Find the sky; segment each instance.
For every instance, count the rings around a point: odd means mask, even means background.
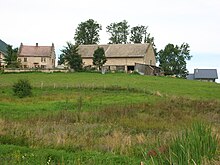
[[[100,35],[100,44],[105,44],[109,42],[109,36],[106,31],[106,26],[114,22],[119,22],[126,19],[131,27],[139,25],[143,25],[148,26],[148,31],[155,39],[155,43],[158,50],[163,49],[169,43],[180,45],[184,42],[190,44],[190,52],[193,57],[187,64],[187,68],[191,74],[194,68],[211,68],[218,69],[219,78],[217,82],[220,82],[220,44],[219,40],[220,36],[220,0],[161,0],[128,0],[124,1],[114,0],[82,0],[78,1],[70,0],[0,0],[0,14],[1,18],[0,27],[0,39],[15,47],[19,47],[21,42],[25,45],[34,45],[37,43],[42,46],[55,44],[56,53],[59,57],[60,51],[65,45],[67,41],[73,42],[75,30],[80,23],[89,19],[93,19],[103,26]]]

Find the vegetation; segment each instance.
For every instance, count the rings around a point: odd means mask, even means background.
[[[90,44],[95,44],[99,43],[99,32],[102,28],[100,24],[99,24],[95,21],[92,19],[90,19],[84,22],[81,22],[78,26],[76,30],[74,38],[76,43],[76,44],[80,45],[78,44],[85,44],[83,45]]]
[[[187,73],[186,64],[186,60],[190,60],[192,57],[190,54],[189,46],[187,43],[183,43],[181,46],[170,44],[166,45],[165,49],[158,52],[158,56],[160,64],[160,66],[166,75],[176,75],[182,77],[186,77]]]
[[[211,129],[211,127],[201,123],[196,123],[192,125],[192,127],[185,130],[180,134],[172,139],[169,147],[165,145],[164,146],[160,146],[158,149],[149,151],[147,156],[150,156],[152,160],[152,163],[160,165],[161,164],[176,164],[180,165],[191,164],[200,164],[204,163],[204,159],[208,160],[209,161],[214,158],[217,154],[218,141],[217,136],[212,134]]]
[[[11,45],[8,45],[7,49],[7,53],[4,58],[5,64],[6,62],[6,67],[9,68],[18,68],[20,66],[18,61],[17,58],[18,48],[13,49]]]
[[[109,39],[110,41],[110,43],[115,44],[123,44],[121,43],[125,44],[127,43],[127,39],[129,34],[129,26],[127,21],[125,20],[121,21],[123,22],[113,23],[112,23],[106,27],[107,31],[111,36]]]
[[[67,41],[67,46],[63,49],[61,50],[62,54],[61,55],[58,63],[61,64],[65,64],[65,63],[69,65],[70,68],[76,70],[74,71],[78,71],[82,69],[82,59],[80,54],[78,54],[78,45],[73,45],[72,43],[68,42]]]
[[[94,51],[93,58],[93,65],[98,66],[99,69],[105,64],[107,60],[105,54],[104,48],[100,47],[99,47]]]
[[[140,26],[136,26],[131,28],[131,34],[130,41],[132,41],[134,43],[142,43],[143,39],[144,36],[144,41],[147,41],[147,29],[148,27],[142,25]]]
[[[32,88],[30,82],[26,79],[19,79],[18,82],[14,83],[13,85],[13,89],[14,95],[19,97],[20,98],[21,98],[29,96],[33,95],[32,94],[32,90],[31,92]]]
[[[220,105],[220,91],[219,84],[184,80],[180,79],[163,77],[142,76],[134,74],[107,74],[103,75],[96,73],[55,73],[51,74],[41,73],[25,73],[21,74],[1,74],[0,95],[0,159],[3,164],[122,164],[140,164],[141,160],[145,164],[156,164],[163,160],[166,165],[168,157],[169,162],[173,161],[174,163],[181,161],[185,163],[186,158],[181,151],[187,152],[192,164],[192,159],[198,164],[204,164],[219,163],[219,148],[220,142],[218,138],[220,131],[220,115],[219,111]],[[33,96],[21,99],[14,96],[11,89],[11,85],[16,82],[21,77],[28,78],[33,86]],[[161,154],[155,156],[151,154],[153,150],[157,151],[157,149],[161,151]],[[195,155],[195,151],[189,148],[189,144],[201,152]],[[180,143],[185,149],[180,150]],[[200,145],[201,141],[204,145]],[[194,154],[188,153],[192,151]]]

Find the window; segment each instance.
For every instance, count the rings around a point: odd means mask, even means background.
[[[27,58],[24,58],[24,62],[27,62]]]
[[[152,65],[152,60],[150,60],[150,65]]]
[[[46,58],[45,57],[41,57],[41,62],[46,62]]]

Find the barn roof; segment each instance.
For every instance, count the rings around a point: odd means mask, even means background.
[[[89,58],[93,57],[93,54],[95,50],[99,47],[103,47],[105,51],[105,56],[108,57],[142,57],[146,54],[148,47],[149,49],[149,44],[147,43],[145,44],[116,44],[98,45],[79,45],[79,51],[78,51],[80,55],[84,58],[88,57]]]
[[[54,51],[54,47],[52,43],[52,46],[38,46],[38,44],[35,45],[37,46],[30,46],[21,44],[19,51],[19,56],[28,57],[48,57],[52,55],[50,54]]]

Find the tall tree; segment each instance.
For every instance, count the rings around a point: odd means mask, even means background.
[[[129,26],[127,21],[125,20],[121,21],[123,22],[113,23],[112,23],[106,27],[108,34],[109,32],[111,36],[110,39],[109,37],[110,43],[115,44],[123,44],[121,43],[125,44],[127,43],[127,39],[129,34],[129,27],[131,26]]]
[[[75,45],[71,44],[73,43],[67,42],[67,46],[63,47],[65,48],[61,50],[62,54],[61,55],[61,59],[60,64],[65,63],[67,63],[71,69],[75,69],[73,70],[78,71],[82,69],[82,59],[80,54],[78,54],[78,45]]]
[[[20,64],[17,59],[18,48],[14,48],[14,50],[11,45],[8,45],[7,48],[7,54],[5,56],[4,60],[6,63],[6,67],[9,68],[17,68],[21,65],[18,64]]]
[[[75,32],[75,37],[74,35],[75,43],[78,44],[85,44],[83,45],[90,44],[95,44],[99,43],[99,31],[103,29],[102,28],[101,25],[97,23],[97,22],[92,19],[90,19],[84,22],[81,22],[78,26]]]
[[[190,60],[192,57],[190,54],[190,49],[189,51],[190,46],[186,43],[184,43],[180,46],[171,44],[165,45],[167,46],[163,49],[165,50],[160,50],[158,53],[158,55],[160,66],[163,70],[166,76],[167,75],[176,75],[182,77],[186,77],[187,73],[186,64],[186,60]]]
[[[99,47],[94,51],[93,58],[93,64],[97,66],[98,66],[99,69],[101,69],[101,67],[105,64],[107,60],[105,54],[104,48],[100,47]]]
[[[140,26],[136,26],[131,28],[131,34],[130,41],[134,43],[142,43],[143,39],[144,36],[146,39],[147,29],[148,27],[142,25]]]
[[[150,43],[152,46],[153,47],[156,58],[156,61],[160,61],[159,60],[157,49],[154,41],[154,37],[149,36],[152,35],[150,33],[146,34],[148,33],[145,34],[144,43]]]

